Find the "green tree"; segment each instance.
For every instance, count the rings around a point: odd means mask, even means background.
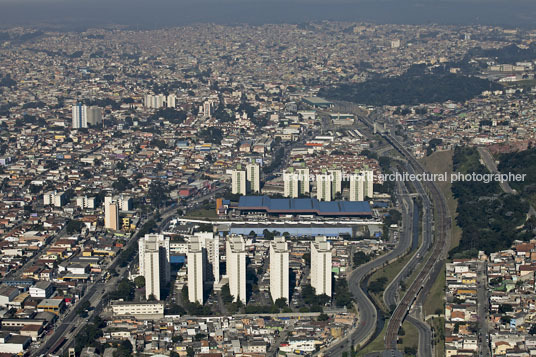
[[[129,357],[131,356],[133,351],[133,347],[130,341],[127,339],[128,340],[123,340],[119,345],[117,349],[112,356],[117,357]]]
[[[233,302],[234,298],[231,294],[230,291],[229,284],[225,284],[224,286],[223,284],[221,291],[221,295],[223,302],[227,304]]]
[[[329,320],[329,316],[327,315],[328,314],[322,313],[318,316],[317,320],[320,321],[327,321]]]
[[[141,288],[145,287],[145,277],[141,275],[134,279],[134,283],[135,283],[137,288]]]
[[[126,190],[132,188],[132,184],[131,183],[127,178],[121,176],[117,178],[117,179],[112,185],[112,187],[116,190],[121,192]]]
[[[85,225],[83,224],[85,223],[75,220],[70,220],[67,225],[66,228],[67,233],[70,234],[79,233]]]
[[[283,308],[287,307],[287,302],[286,298],[285,298],[281,297],[283,298],[278,298],[274,303],[279,309],[283,309]]]
[[[186,350],[187,354],[187,357],[195,357],[195,350],[192,348],[194,347],[188,346]]]

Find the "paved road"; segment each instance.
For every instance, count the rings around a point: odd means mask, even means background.
[[[478,344],[480,349],[481,356],[487,357],[491,355],[489,344],[487,343],[489,330],[488,324],[489,304],[487,278],[487,265],[485,261],[481,263],[478,263],[477,276],[477,288],[478,310],[479,336]]]
[[[428,357],[432,356],[432,332],[430,326],[424,322],[408,314],[407,321],[416,327],[419,333],[419,345],[417,355],[417,357]]]
[[[426,291],[425,287],[430,286],[433,281],[434,276],[442,265],[443,261],[447,254],[450,240],[449,229],[450,219],[448,210],[445,199],[438,187],[432,182],[425,182],[427,193],[431,198],[434,203],[436,215],[434,220],[435,224],[436,238],[432,247],[432,252],[430,256],[398,305],[391,317],[388,324],[385,341],[386,350],[396,350],[398,335],[398,331],[414,302],[422,291]],[[426,172],[422,166],[402,144],[398,142],[396,138],[388,134],[382,134],[386,140],[393,144],[398,151],[407,159],[409,163],[417,173]],[[361,118],[362,120],[371,124],[367,118]]]
[[[401,185],[404,191],[401,197],[404,201],[404,205],[408,206],[407,219],[405,227],[402,234],[409,236],[404,238],[412,241],[411,250],[413,253],[418,247],[418,237],[419,231],[418,227],[419,217],[417,205],[415,203],[412,199],[408,197],[408,192],[405,184]],[[400,287],[400,283],[411,274],[413,268],[417,260],[416,255],[414,255],[407,264],[389,284],[384,291],[383,298],[384,303],[387,308],[391,309],[391,307],[397,305],[397,295]],[[415,238],[417,238],[417,244],[415,244]]]
[[[325,356],[340,356],[343,352],[351,350],[351,346],[362,345],[375,330],[378,317],[376,308],[362,288],[361,283],[377,268],[384,266],[390,261],[404,254],[411,246],[412,242],[412,238],[410,234],[401,234],[399,244],[390,252],[381,256],[376,259],[358,267],[349,275],[349,287],[358,308],[358,324],[352,333],[337,343],[331,346],[323,352]],[[403,225],[404,229],[411,226],[412,222],[410,210],[412,206],[412,202],[408,195],[400,195],[403,202]],[[398,192],[403,192],[402,184],[398,182]]]
[[[422,236],[423,238],[421,246],[418,252],[413,258],[411,262],[405,267],[411,273],[422,261],[429,250],[433,243],[432,225],[433,217],[433,213],[431,203],[423,185],[419,180],[413,183],[421,198],[422,206]],[[416,327],[419,332],[418,357],[427,357],[432,355],[432,332],[430,327],[426,322],[415,317],[411,317],[407,320]],[[421,292],[419,299],[424,301],[432,286],[436,276],[440,272],[433,272],[428,281]],[[415,172],[412,167],[408,164],[408,171],[414,174]]]
[[[494,174],[500,173],[497,168],[496,163],[488,149],[483,147],[480,147],[477,149],[484,164],[489,171]],[[499,182],[501,189],[506,193],[513,194],[517,194],[517,191],[511,188],[508,182]],[[532,205],[529,208],[528,216],[531,217],[536,216],[536,211]]]
[[[414,182],[414,185],[420,195],[423,205],[421,208],[422,216],[422,241],[417,252],[403,268],[397,276],[389,285],[386,289],[383,296],[384,302],[388,307],[397,305],[397,293],[401,282],[412,274],[427,253],[432,242],[431,221],[431,205],[420,182]],[[418,344],[419,357],[431,356],[432,352],[432,335],[431,328],[425,322],[413,317],[408,317],[408,321],[416,327],[419,332],[419,346]],[[407,231],[412,233],[413,240],[419,236],[419,221],[418,208],[416,208],[413,217],[412,229]],[[414,173],[412,169],[408,168],[409,173]]]
[[[496,163],[491,154],[487,148],[479,147],[478,146],[478,151],[482,160],[487,168],[491,173],[495,174],[499,173]],[[510,194],[514,194],[517,192],[516,191],[512,189],[507,181],[499,183],[503,191]]]
[[[97,282],[91,285],[85,295],[78,301],[77,305],[85,301],[89,301],[93,305],[97,302],[97,307],[93,313],[96,314],[104,307],[104,296],[106,292],[114,289],[122,278],[126,277],[129,271],[128,267],[118,268],[118,276],[114,277],[105,283]],[[59,326],[55,329],[54,333],[37,351],[34,355],[48,355],[51,349],[60,338],[64,337],[68,328],[72,328],[72,323],[80,322],[83,327],[87,321],[83,320],[80,321],[75,307],[65,317]],[[171,206],[164,209],[161,213],[162,220],[157,229],[162,228],[176,212],[179,206]],[[220,190],[219,189],[202,196],[192,199],[191,202],[195,205],[207,198],[212,196]],[[129,240],[123,251],[131,247],[136,244],[139,238],[139,230]],[[118,265],[119,254],[108,267],[108,270],[115,269]],[[72,334],[69,339],[65,342],[64,347],[70,346],[76,335]],[[154,218],[155,214],[147,219],[147,221]]]

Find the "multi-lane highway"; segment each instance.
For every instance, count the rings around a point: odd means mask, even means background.
[[[406,293],[397,306],[389,321],[385,339],[385,346],[387,350],[396,350],[398,337],[398,332],[411,307],[423,290],[426,291],[433,282],[434,278],[437,274],[441,267],[448,251],[450,239],[449,231],[450,227],[450,218],[445,199],[438,187],[434,182],[427,181],[422,183],[435,207],[434,223],[435,233],[435,238],[431,253],[414,281],[408,289]],[[408,162],[416,173],[422,173],[426,171],[422,166],[402,144],[395,138],[388,133],[383,133],[384,138],[390,142],[403,156]]]
[[[433,237],[431,229],[432,215],[430,202],[421,182],[414,182],[413,184],[421,199],[421,205],[418,209],[422,214],[422,241],[417,251],[403,268],[400,272],[384,291],[384,304],[389,307],[397,305],[397,293],[401,282],[412,274],[423,259],[427,253],[432,242]],[[419,330],[419,356],[430,356],[432,353],[432,339],[430,327],[424,322],[412,317],[408,317],[408,321],[414,325]],[[418,214],[415,213],[411,230],[405,232],[411,232],[413,237],[413,241],[418,240],[419,232],[419,223]],[[407,168],[409,173],[415,173],[411,167]]]
[[[401,282],[411,274],[412,270],[418,259],[415,253],[408,263],[389,284],[384,291],[383,300],[386,307],[396,306],[397,302],[397,294]],[[405,197],[404,197],[405,205],[409,205],[412,218],[411,223],[406,227],[404,227],[402,234],[410,236],[406,239],[411,239],[411,251],[415,251],[418,247],[418,239],[419,231],[418,227],[419,219],[418,208],[414,201]],[[404,190],[404,191],[400,197],[408,196],[407,188],[405,184],[401,184]]]
[[[349,286],[358,307],[358,324],[351,334],[348,335],[340,341],[322,352],[326,356],[339,356],[345,351],[349,351],[352,346],[360,346],[367,342],[374,333],[376,329],[378,314],[376,308],[362,287],[362,282],[373,272],[377,269],[397,259],[403,255],[411,248],[412,242],[412,235],[404,233],[400,235],[399,243],[392,251],[356,268],[349,276]],[[402,204],[403,215],[403,229],[405,230],[412,226],[414,214],[419,214],[413,210],[413,203],[411,198],[406,194],[400,194],[400,200]],[[397,188],[397,192],[405,192],[402,184],[398,183]]]

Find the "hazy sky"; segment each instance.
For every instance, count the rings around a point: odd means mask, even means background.
[[[162,27],[204,22],[229,23],[248,23],[255,24],[289,22],[294,23],[323,20],[364,21],[386,23],[428,23],[465,24],[480,23],[513,26],[535,26],[536,8],[536,0],[347,0],[154,0],[0,0],[0,26],[26,25],[59,26],[70,28],[116,24],[120,24],[144,27]]]

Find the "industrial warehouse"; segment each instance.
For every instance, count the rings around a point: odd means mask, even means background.
[[[245,215],[253,214],[258,215],[309,215],[333,217],[372,217],[372,211],[369,203],[365,201],[340,201],[322,202],[314,198],[282,198],[274,199],[267,196],[242,196],[239,200],[238,206],[236,210]]]

